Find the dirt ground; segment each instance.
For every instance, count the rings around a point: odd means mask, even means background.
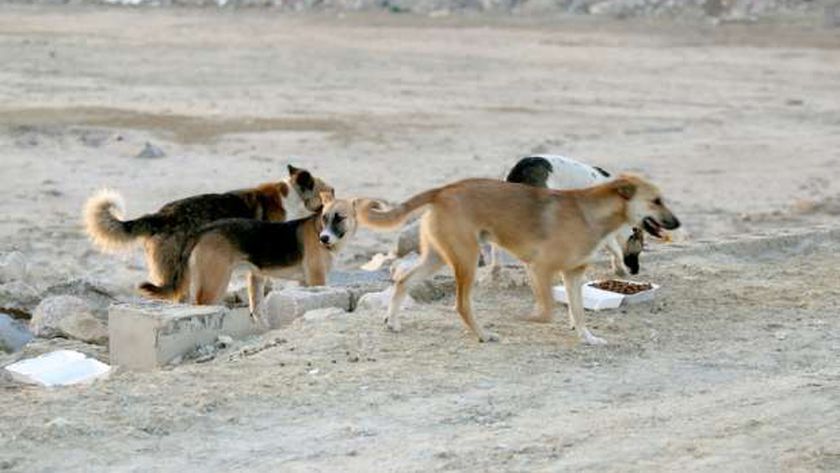
[[[230,11],[26,7],[2,5],[0,14],[0,250],[24,252],[39,287],[77,277],[94,278],[126,296],[144,275],[142,254],[104,255],[92,248],[80,230],[79,213],[86,196],[106,185],[124,194],[132,217],[189,194],[231,189],[281,177],[288,162],[309,168],[336,186],[340,195],[401,199],[431,186],[468,176],[498,177],[518,157],[531,152],[561,152],[613,170],[640,171],[659,184],[685,226],[685,242],[665,248],[655,246],[643,262],[643,278],[664,285],[656,302],[610,313],[590,314],[590,325],[610,346],[580,347],[559,308],[555,324],[536,325],[516,320],[533,304],[529,289],[480,285],[476,299],[478,319],[503,337],[501,343],[480,345],[464,331],[448,300],[407,309],[401,335],[384,331],[381,313],[365,310],[323,320],[305,320],[236,346],[208,363],[186,365],[154,373],[119,372],[91,386],[52,390],[6,385],[0,391],[0,469],[15,471],[512,471],[840,471],[840,336],[838,274],[840,235],[834,227],[840,207],[840,71],[839,32],[806,25],[698,25],[543,18],[282,15],[266,10]],[[395,235],[360,232],[338,262],[352,268],[393,243]],[[147,141],[162,148],[167,157],[150,160],[135,158]]]

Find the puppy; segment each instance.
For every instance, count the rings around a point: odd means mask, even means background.
[[[153,297],[171,299],[186,292],[188,283],[192,285],[193,302],[199,304],[218,304],[225,292],[234,269],[243,265],[250,270],[248,281],[249,307],[254,318],[264,294],[264,278],[268,276],[299,280],[308,286],[324,285],[332,262],[332,257],[356,231],[355,213],[352,202],[334,199],[332,192],[323,192],[320,198],[324,205],[322,212],[300,219],[287,222],[268,222],[252,219],[224,219],[206,225],[188,238],[170,278],[161,285],[143,283],[141,290]],[[188,281],[186,274],[192,275]]]
[[[120,220],[123,210],[122,198],[116,192],[105,190],[90,198],[84,206],[84,220],[86,231],[96,246],[105,251],[125,250],[140,240],[144,243],[149,275],[153,285],[160,285],[172,279],[183,248],[189,235],[208,223],[225,218],[243,218],[277,222],[301,218],[320,210],[322,206],[320,195],[324,192],[332,192],[332,187],[312,175],[309,171],[288,165],[289,176],[285,181],[263,184],[257,187],[218,194],[203,194],[168,203],[158,211],[132,220]],[[180,298],[182,294],[173,292],[172,297]]]
[[[497,340],[498,336],[485,330],[475,321],[472,311],[470,293],[474,280],[482,241],[488,241],[505,249],[526,264],[537,303],[535,311],[528,319],[539,322],[550,322],[553,310],[552,281],[557,272],[562,273],[569,296],[569,316],[582,342],[589,344],[603,344],[604,340],[591,334],[585,325],[582,297],[585,270],[598,249],[624,226],[644,223],[654,230],[679,228],[680,222],[664,204],[660,191],[652,184],[638,177],[623,174],[615,180],[593,187],[576,190],[559,191],[488,179],[468,179],[418,194],[392,209],[384,210],[380,202],[364,199],[356,205],[359,225],[376,229],[395,229],[414,214],[423,212],[420,231],[421,256],[417,265],[397,276],[386,320],[388,327],[397,332],[400,328],[397,312],[406,294],[406,286],[430,275],[446,264],[453,270],[456,281],[456,309],[466,326],[483,342]]]
[[[611,179],[611,174],[600,167],[588,165],[560,155],[536,155],[520,159],[506,177],[506,181],[540,187],[560,190],[585,188],[606,182]],[[625,226],[612,238],[607,239],[605,245],[611,256],[613,270],[617,275],[636,274],[640,271],[639,255],[644,245],[644,233],[635,227]],[[492,264],[494,271],[498,268],[495,246],[492,253]]]

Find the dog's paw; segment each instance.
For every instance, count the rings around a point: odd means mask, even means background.
[[[593,346],[600,345],[605,345],[608,343],[605,339],[595,336],[586,328],[580,336],[581,341],[585,344]]]
[[[401,331],[401,326],[400,321],[391,317],[385,317],[384,322],[388,330],[392,332],[397,333]]]
[[[492,332],[484,332],[483,334],[479,334],[479,340],[481,343],[496,342],[500,341],[500,336]]]

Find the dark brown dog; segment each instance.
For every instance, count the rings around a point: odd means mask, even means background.
[[[84,207],[84,223],[88,234],[96,246],[105,251],[124,250],[139,241],[143,241],[149,270],[149,279],[158,286],[171,279],[188,236],[195,233],[206,224],[225,218],[243,218],[277,222],[304,217],[321,209],[323,205],[320,196],[322,192],[333,193],[333,188],[306,170],[288,165],[289,176],[285,181],[263,184],[257,187],[216,194],[205,194],[186,198],[169,203],[156,212],[131,220],[120,220],[124,208],[121,196],[114,191],[104,190],[89,199]],[[172,297],[181,298],[181,293]]]

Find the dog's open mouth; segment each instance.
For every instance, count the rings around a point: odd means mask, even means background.
[[[663,228],[656,220],[651,217],[645,217],[642,222],[642,225],[645,231],[656,238],[660,239],[664,239]]]

